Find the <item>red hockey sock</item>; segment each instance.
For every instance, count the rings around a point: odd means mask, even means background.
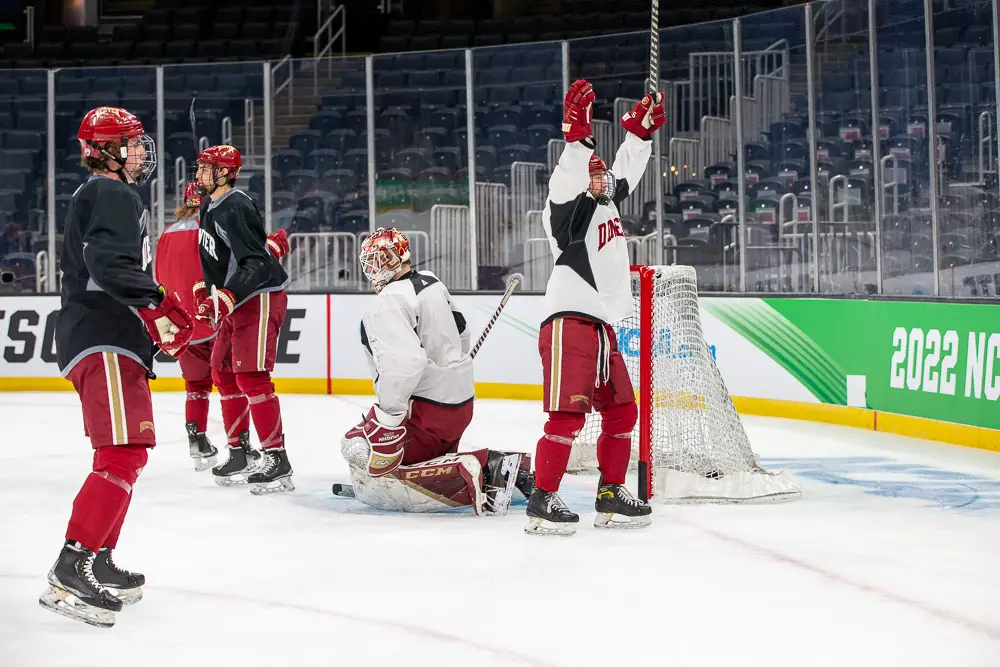
[[[239,387],[247,397],[250,411],[262,449],[276,448],[284,445],[282,424],[279,401],[274,392],[274,386],[267,371],[240,373],[235,376]]]
[[[569,460],[573,441],[585,422],[585,415],[580,413],[558,412],[551,412],[544,428],[545,434],[537,443],[535,461],[535,485],[543,491],[554,492],[558,490]]]
[[[602,432],[597,441],[597,457],[603,483],[614,484],[624,484],[631,452],[631,437],[637,418],[637,405],[633,403],[615,405],[602,413]]]
[[[126,497],[125,503],[116,522],[107,536],[104,541],[104,546],[112,549],[116,548],[117,543],[132,497],[132,493],[129,493]]]
[[[219,390],[223,420],[227,435],[227,444],[231,446],[239,445],[239,435],[250,429],[250,411],[246,397],[237,384],[236,377],[233,373],[213,370],[213,380],[215,385]]]
[[[207,429],[207,424],[212,386],[211,377],[201,380],[185,381],[186,396],[185,411],[185,422],[195,422],[198,433],[204,433]]]
[[[147,460],[146,447],[123,445],[99,448],[95,453],[92,473],[88,477],[73,503],[73,511],[67,528],[66,539],[78,542],[92,551],[99,550],[113,533],[116,544],[132,488]]]

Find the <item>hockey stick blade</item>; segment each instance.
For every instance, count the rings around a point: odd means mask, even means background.
[[[352,485],[346,484],[334,483],[332,486],[332,492],[334,496],[345,498],[356,498],[355,493]]]
[[[505,305],[520,282],[521,278],[519,274],[515,274],[511,278],[496,310],[484,329],[470,353],[470,357],[474,358],[487,337],[490,331],[499,318]]]
[[[211,319],[211,325],[214,329],[218,329],[219,319],[219,300],[217,287],[214,284],[211,289],[211,298],[213,307],[213,311]]]

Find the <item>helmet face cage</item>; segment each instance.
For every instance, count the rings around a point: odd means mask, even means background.
[[[126,179],[142,185],[156,169],[157,159],[154,140],[145,133],[141,123],[135,116],[126,110],[114,107],[97,107],[86,114],[78,132],[82,160],[93,159],[105,165],[109,160],[119,165],[121,169],[113,170]],[[128,165],[130,149],[135,146],[135,142],[144,149],[144,157],[139,164]],[[110,142],[118,147],[118,155],[114,155],[106,149]]]
[[[589,191],[601,205],[606,205],[610,203],[614,196],[616,179],[613,173],[609,170],[604,171],[590,172],[590,180]]]
[[[227,169],[226,180],[228,185],[234,185],[242,165],[242,159],[237,148],[227,145],[219,145],[207,148],[198,155],[195,162],[196,168],[195,178],[202,196],[210,196],[219,186],[220,169]],[[205,186],[197,176],[197,172],[202,166],[211,168],[210,176],[211,186]]]
[[[147,181],[156,169],[157,163],[157,157],[155,143],[149,135],[144,134],[138,137],[138,141],[144,150],[144,156],[143,160],[137,167],[137,173],[130,174],[138,185]],[[122,160],[128,160],[128,148],[127,143],[123,149]]]
[[[380,291],[393,277],[403,264],[410,260],[409,243],[405,236],[394,228],[387,229],[379,228],[363,241],[359,257],[362,271],[376,292]]]

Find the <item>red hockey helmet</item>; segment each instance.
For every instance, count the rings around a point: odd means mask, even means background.
[[[212,188],[205,187],[198,176],[198,181],[202,195],[210,195],[218,186],[219,170],[224,168],[228,170],[226,178],[228,184],[232,185],[235,181],[242,166],[242,161],[240,153],[235,147],[228,145],[218,145],[207,148],[199,154],[196,161],[199,167],[204,166],[211,166],[211,178]]]
[[[199,208],[202,203],[202,195],[199,189],[198,183],[194,181],[190,181],[186,183],[183,195],[184,205],[189,208]]]
[[[589,163],[589,173],[592,174],[599,172],[603,172],[607,170],[606,163],[600,158],[595,154],[590,157]]]
[[[410,249],[409,242],[405,235],[394,228],[379,228],[371,234],[362,242],[359,259],[364,273],[376,292],[380,291],[393,277],[403,264],[410,261]]]
[[[124,109],[113,107],[96,107],[85,114],[77,134],[80,143],[82,159],[93,158],[105,163],[111,161],[120,166],[120,170],[137,183],[143,183],[155,169],[157,160],[154,142],[145,132],[142,124],[137,117]],[[142,162],[134,166],[132,171],[124,170],[130,156],[129,149],[140,145],[144,151]],[[107,143],[113,143],[118,147],[119,155],[110,154],[106,149]]]
[[[228,145],[220,145],[207,148],[198,155],[197,162],[200,164],[210,165],[218,167],[227,168],[233,171],[238,171],[242,166],[241,156],[239,152],[235,147]]]

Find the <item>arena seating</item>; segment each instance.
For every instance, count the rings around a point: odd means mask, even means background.
[[[228,0],[213,2],[198,0],[171,3],[161,1],[156,8],[144,14],[141,22],[119,24],[112,28],[45,26],[38,31],[36,47],[24,44],[6,44],[0,53],[0,57],[13,62],[15,67],[82,67],[156,64],[189,61],[243,61],[282,57],[287,36],[296,37],[292,3],[282,5],[259,0],[255,2]]]
[[[774,59],[748,58],[744,94],[772,96],[745,111],[744,145],[737,148],[730,97],[734,91],[732,70],[699,70],[697,54],[732,52],[732,22],[724,21],[664,29],[661,38],[661,77],[671,85],[671,131],[663,135],[664,217],[678,260],[698,265],[705,289],[737,289],[739,248],[731,215],[739,204],[736,150],[745,151],[748,289],[810,291],[811,204],[824,234],[824,291],[869,291],[876,258],[874,208],[880,197],[883,270],[887,278],[928,273],[932,258],[929,190],[931,162],[927,142],[926,53],[921,19],[923,6],[915,0],[892,0],[880,8],[878,42],[879,145],[889,187],[874,193],[869,68],[864,3],[846,3],[840,33],[826,33],[815,50],[818,183],[811,183],[802,7],[745,17],[742,22],[743,52],[780,54]],[[996,137],[992,34],[973,6],[958,5],[936,17],[933,55],[941,173],[939,177],[940,261],[945,270],[996,260],[995,149],[980,157]],[[452,49],[375,55],[375,156],[379,207],[404,209],[425,214],[436,204],[465,205],[469,187],[464,50]],[[506,217],[494,227],[525,228],[558,151],[562,82],[561,42],[475,48],[474,69],[476,189],[491,192]],[[292,232],[357,232],[368,228],[367,183],[368,142],[363,59],[344,60],[308,120],[272,153],[273,181],[272,210],[287,210]],[[40,160],[44,143],[44,72],[0,73],[0,129],[0,209],[37,231],[45,196]],[[594,116],[613,132],[618,106],[641,96],[648,65],[648,32],[638,31],[569,41],[570,77],[589,77],[599,93]],[[211,137],[221,115],[240,115],[227,101],[261,94],[259,66],[235,64],[171,69],[166,75],[168,160],[194,152],[185,114],[192,92],[205,90],[205,136]],[[60,198],[73,190],[72,122],[95,89],[117,90],[122,103],[151,113],[152,68],[137,77],[132,69],[59,73],[57,146],[64,169],[57,180]],[[622,219],[634,239],[648,238],[654,204],[651,170]],[[515,251],[490,255],[492,240],[481,240],[482,255],[499,272],[527,262],[519,246],[526,232],[512,242]],[[263,174],[256,171],[248,189],[262,203]],[[754,88],[758,80],[781,78],[777,92]],[[926,275],[902,291],[932,291]],[[964,276],[953,271],[950,289],[961,289]],[[610,134],[600,147],[607,153],[618,138]],[[407,26],[419,37],[422,23]]]

